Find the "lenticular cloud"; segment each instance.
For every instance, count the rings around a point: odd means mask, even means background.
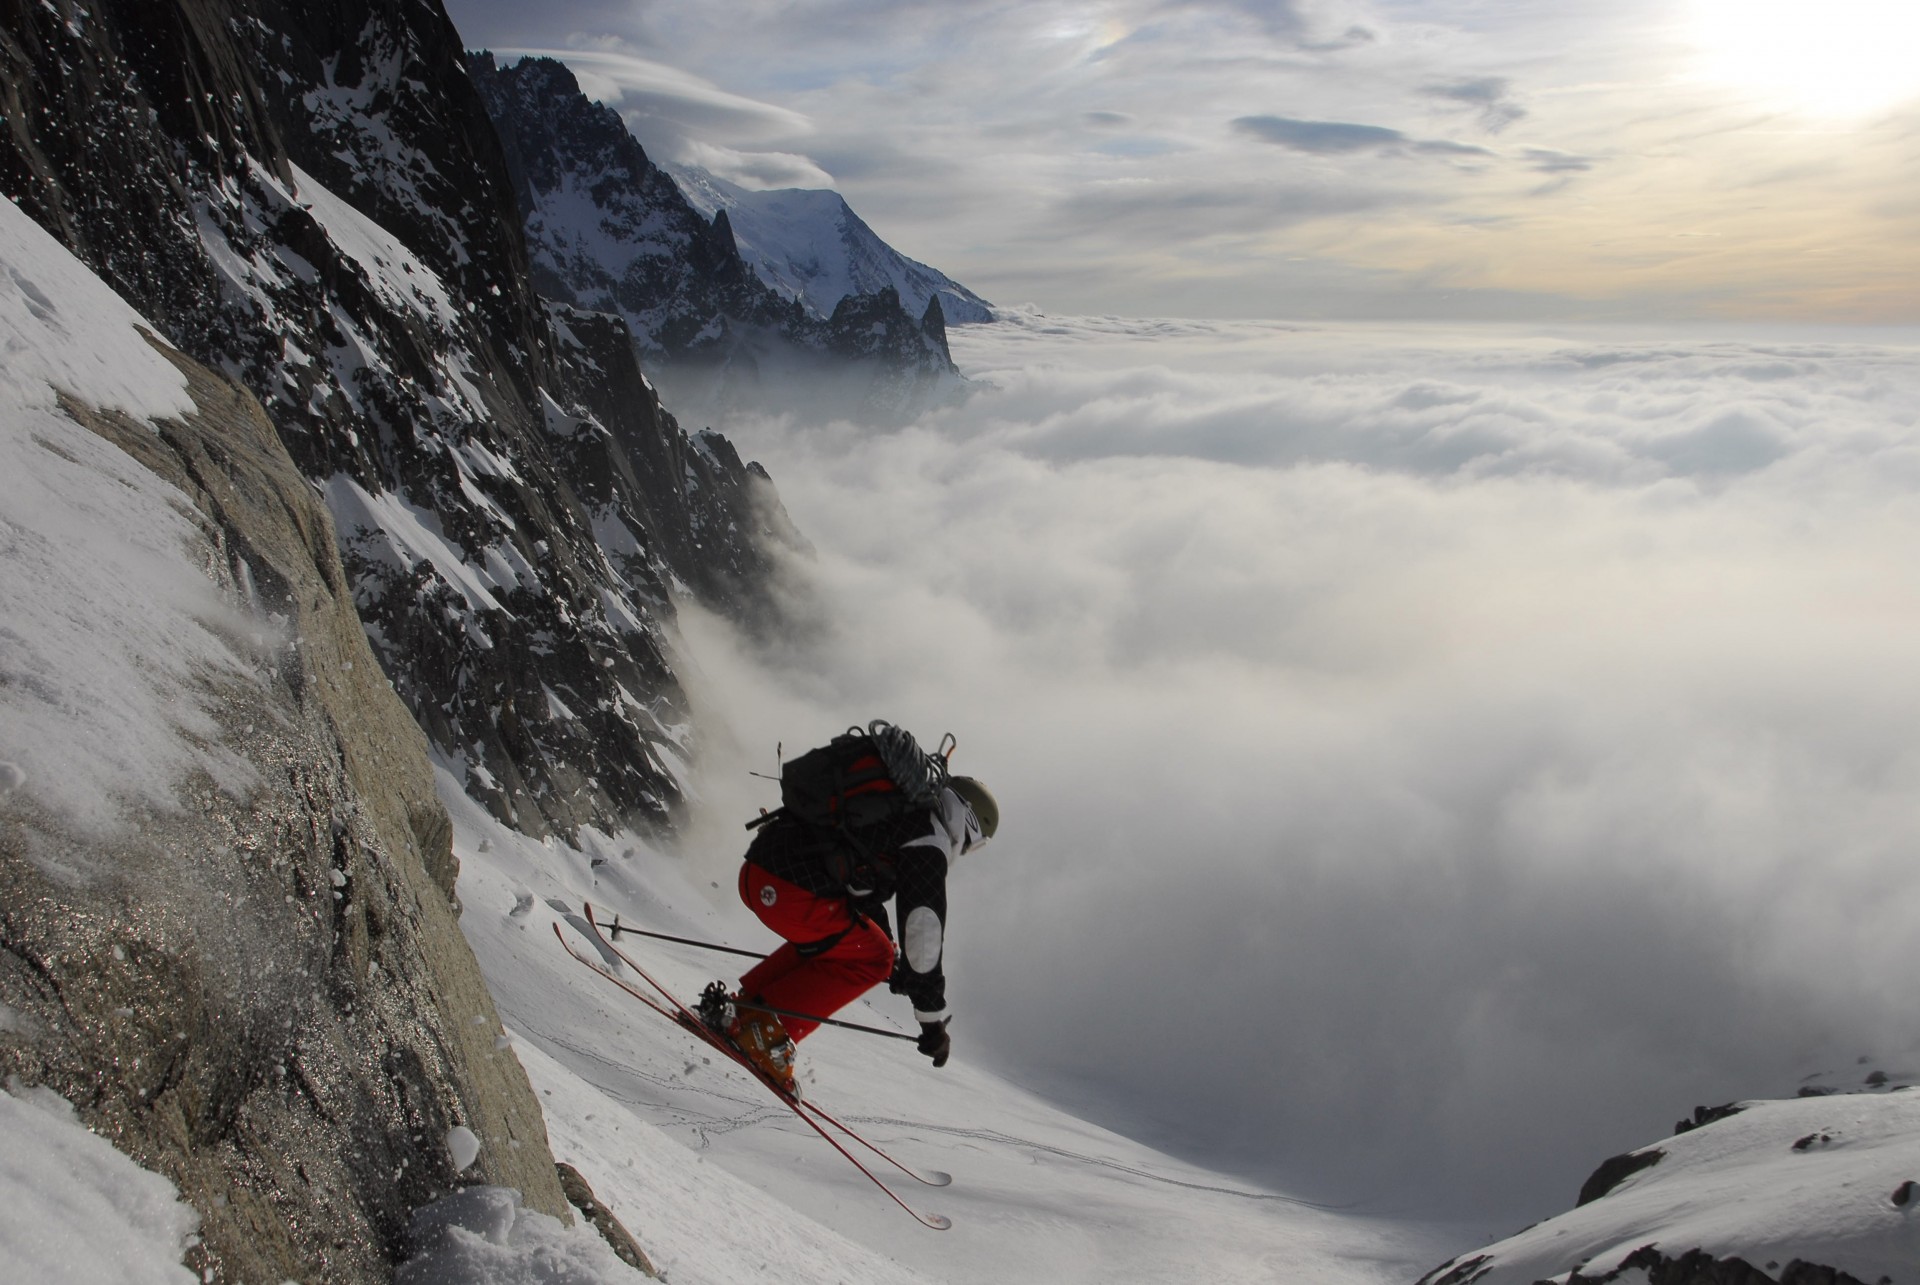
[[[727,425],[769,467],[818,556],[794,570],[817,627],[780,645],[727,652],[699,618],[711,707],[766,771],[773,750],[876,715],[961,738],[961,760],[1002,798],[1003,836],[956,874],[951,951],[957,1043],[1161,1143],[1307,1191],[1396,1209],[1520,1218],[1562,1209],[1600,1158],[1662,1137],[1695,1103],[1792,1092],[1800,1076],[1907,1051],[1895,1040],[1920,955],[1920,758],[1911,731],[1920,721],[1920,375],[1915,348],[1827,339],[1687,340],[1070,320],[1018,315],[953,336],[979,394],[902,432],[766,421]],[[737,764],[711,796],[737,806]]]

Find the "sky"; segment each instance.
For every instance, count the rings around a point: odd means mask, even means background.
[[[1920,320],[1920,246],[1909,233],[1920,213],[1920,64],[1907,55],[1920,39],[1920,15],[1897,0],[946,0],[751,0],[722,6],[681,0],[449,0],[468,44],[564,57],[592,94],[619,107],[650,152],[753,186],[834,186],[889,242],[1001,304],[1033,303],[1052,312],[1221,318],[1755,320],[1871,324]]]

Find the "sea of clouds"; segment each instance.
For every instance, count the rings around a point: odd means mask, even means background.
[[[713,827],[699,851],[719,877],[738,857],[737,813],[770,790],[743,772],[872,716],[961,740],[955,767],[986,778],[1004,805],[1002,837],[956,869],[949,953],[957,1056],[981,1058],[1109,1123],[1222,1167],[1384,1214],[1482,1218],[1490,1234],[1565,1208],[1599,1159],[1659,1139],[1696,1104],[1792,1093],[1804,1075],[1901,1068],[1920,971],[1920,349],[1914,335],[1694,335],[1259,325],[1050,318],[1029,312],[953,332],[956,356],[979,390],[903,431],[751,418],[722,425],[772,473],[814,556],[795,560],[795,589],[814,626],[752,647],[695,612],[685,621],[703,703],[744,752],[708,782]]]

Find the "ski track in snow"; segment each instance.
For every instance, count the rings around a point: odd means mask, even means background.
[[[877,1124],[987,1142],[1050,1154],[1084,1164],[1106,1168],[1151,1182],[1198,1191],[1257,1201],[1272,1201],[1318,1210],[1345,1210],[1356,1206],[1314,1202],[1277,1193],[1253,1191],[1186,1181],[1155,1173],[1108,1158],[1075,1151],[1036,1140],[995,1131],[934,1124],[929,1122],[881,1116],[843,1115],[848,1124]]]

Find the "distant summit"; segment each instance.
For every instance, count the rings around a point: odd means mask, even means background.
[[[867,229],[859,269],[839,272],[858,287],[822,309],[765,279],[742,257],[732,211],[696,209],[673,178],[650,158],[614,110],[586,97],[570,69],[554,59],[526,58],[504,67],[485,51],[468,54],[466,68],[500,139],[524,227],[533,284],[555,303],[619,315],[629,326],[637,351],[677,404],[709,415],[733,407],[791,407],[808,400],[827,412],[881,419],[899,419],[956,393],[963,385],[948,350],[944,316],[929,292],[946,279],[893,253]],[[878,267],[888,255],[927,276],[918,294],[905,292]],[[742,216],[759,229],[762,220],[742,206]]]
[[[696,166],[663,165],[694,208],[711,219],[725,211],[741,256],[760,279],[787,297],[797,299],[820,317],[830,317],[843,297],[893,288],[907,312],[920,316],[931,299],[938,298],[946,324],[968,324],[992,320],[992,304],[936,269],[900,254],[873,232],[836,191],[817,189],[749,190]]]

